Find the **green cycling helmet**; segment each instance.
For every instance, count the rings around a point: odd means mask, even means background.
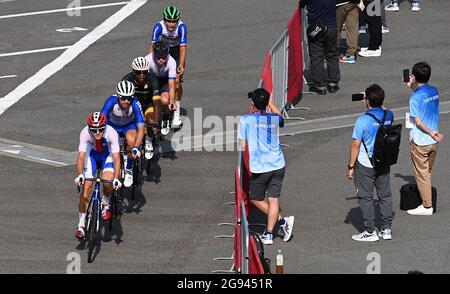
[[[180,16],[180,11],[177,7],[173,6],[167,6],[163,11],[164,19],[169,20],[178,20]]]

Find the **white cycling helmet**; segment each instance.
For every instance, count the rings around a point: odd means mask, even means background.
[[[116,88],[117,94],[119,98],[124,97],[132,97],[135,93],[135,89],[134,84],[126,80],[124,80],[118,83]]]
[[[150,67],[148,60],[143,57],[138,57],[134,59],[132,63],[132,69],[138,71],[148,71]]]

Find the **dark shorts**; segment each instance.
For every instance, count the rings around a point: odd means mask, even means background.
[[[168,84],[169,80],[168,77],[162,77],[164,78],[158,77],[158,79],[160,87],[160,93],[169,92],[169,82]]]
[[[179,65],[180,48],[180,46],[176,46],[174,47],[170,47],[169,52],[170,56],[174,58],[176,62],[177,68]]]
[[[284,178],[285,172],[285,166],[283,168],[276,170],[264,173],[253,173],[251,178],[250,185],[250,199],[253,200],[262,201],[265,197],[267,190],[267,197],[275,198],[279,198],[281,193],[282,183]]]

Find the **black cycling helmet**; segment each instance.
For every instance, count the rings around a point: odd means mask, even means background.
[[[169,47],[165,42],[159,41],[155,43],[153,48],[154,50],[154,55],[156,58],[161,57],[167,58],[167,57],[169,53]]]

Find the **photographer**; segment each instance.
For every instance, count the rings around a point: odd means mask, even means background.
[[[307,30],[308,38],[309,53],[311,61],[311,72],[313,84],[309,90],[320,95],[326,95],[328,90],[329,93],[336,93],[339,89],[338,83],[340,80],[339,57],[339,52],[336,43],[337,34],[336,13],[336,0],[300,0],[299,4],[301,8],[307,7],[308,14],[308,26]],[[327,71],[324,67],[324,60],[327,64]]]
[[[348,179],[353,179],[357,193],[358,200],[362,213],[365,229],[362,233],[353,235],[352,239],[358,241],[378,241],[380,236],[384,239],[391,239],[392,235],[391,226],[393,218],[393,214],[392,199],[390,187],[390,167],[388,166],[380,170],[375,170],[373,166],[371,158],[373,158],[376,134],[380,126],[371,115],[375,116],[380,122],[384,121],[384,125],[391,125],[394,119],[392,110],[382,108],[385,96],[384,90],[378,84],[372,84],[365,90],[364,103],[368,111],[357,118],[353,133],[353,140],[351,145],[348,163],[347,176]],[[375,215],[373,197],[373,192],[375,186],[379,202],[381,221],[381,232],[377,235],[375,223]]]
[[[283,240],[287,242],[290,239],[294,222],[294,216],[286,217],[281,216],[279,208],[279,199],[281,192],[282,184],[285,173],[285,160],[281,148],[278,135],[278,128],[284,126],[284,120],[280,115],[272,113],[266,113],[266,108],[269,102],[270,95],[264,88],[258,88],[249,94],[256,109],[255,113],[243,115],[240,120],[238,131],[238,139],[243,150],[248,144],[250,170],[252,174],[250,184],[250,200],[253,205],[268,216],[267,228],[261,238],[262,242],[266,245],[273,245],[273,231],[277,222],[284,233]]]
[[[413,121],[413,127],[410,132],[410,150],[414,173],[420,194],[423,203],[415,209],[409,210],[406,212],[411,215],[433,215],[432,198],[432,186],[431,179],[433,166],[437,152],[437,142],[444,140],[444,135],[439,132],[439,93],[437,88],[428,84],[431,74],[431,69],[430,65],[424,62],[419,62],[412,67],[412,74],[407,85],[413,92],[410,98],[410,116]]]

